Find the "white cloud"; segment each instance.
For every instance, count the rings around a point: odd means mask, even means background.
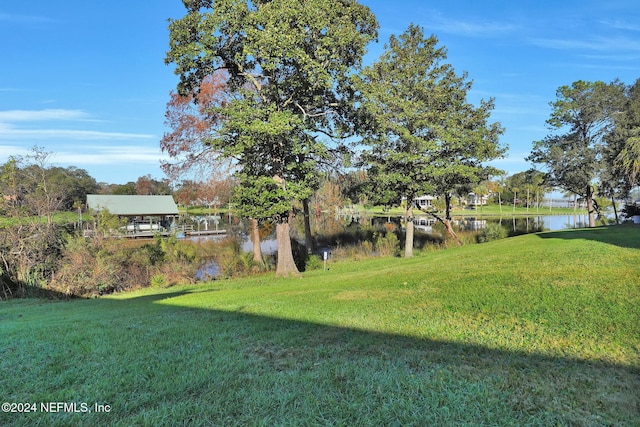
[[[636,22],[628,22],[620,20],[612,20],[608,21],[604,19],[601,23],[610,27],[617,30],[634,31],[640,31],[640,25]]]
[[[161,153],[158,147],[154,147],[134,145],[119,145],[115,146],[109,145],[107,146],[95,146],[83,147],[83,152],[67,151],[56,152],[52,156],[52,160],[59,163],[68,164],[93,165],[110,165],[133,164],[159,164],[159,160],[166,160],[167,156]]]
[[[0,145],[0,161],[5,162],[10,156],[21,156],[27,154],[29,150],[25,149],[24,147],[13,145]]]
[[[0,139],[36,139],[40,140],[53,139],[95,140],[115,140],[138,139],[151,139],[156,136],[150,134],[111,132],[88,130],[60,129],[19,129],[8,127],[4,127],[0,126]]]
[[[50,161],[52,164],[73,165],[83,167],[89,166],[112,165],[114,168],[123,165],[159,165],[161,160],[170,160],[166,154],[161,153],[159,147],[155,146],[131,145],[85,145],[76,147],[67,145],[68,146],[44,147],[44,150],[51,153]],[[20,146],[12,145],[0,145],[0,163],[3,163],[11,157],[28,155],[32,149]]]
[[[97,130],[42,128],[24,128],[15,126],[16,123],[31,123],[47,121],[59,122],[82,121],[100,122],[100,120],[91,119],[91,115],[82,110],[64,109],[45,109],[41,110],[12,110],[0,111],[0,140],[35,139],[39,140],[56,139],[91,140],[115,140],[138,139],[151,139],[155,136],[151,134],[120,132],[113,132]]]
[[[487,37],[501,35],[518,30],[518,26],[511,23],[484,21],[464,21],[445,18],[441,16],[436,16],[433,23],[428,26],[428,28],[445,33],[474,37]]]
[[[35,121],[58,120],[81,120],[90,117],[87,113],[81,110],[53,109],[45,109],[41,110],[14,110],[0,111],[0,122],[16,122]]]
[[[572,50],[576,49],[581,50],[601,51],[605,52],[640,51],[640,41],[636,39],[631,39],[623,37],[599,37],[588,39],[556,39],[534,38],[529,41],[535,45],[541,47],[562,50]]]

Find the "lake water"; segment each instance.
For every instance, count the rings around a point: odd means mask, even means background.
[[[537,215],[525,217],[505,217],[501,218],[491,217],[454,217],[453,222],[463,230],[477,231],[481,230],[491,223],[498,223],[513,234],[522,234],[543,231],[556,231],[565,229],[582,228],[588,226],[588,214],[573,214],[571,215]],[[217,265],[212,261],[201,267],[197,274],[197,279],[202,280],[217,276],[219,270]],[[432,227],[436,221],[431,216],[416,216],[416,228],[423,231],[432,231]],[[277,249],[277,240],[272,237],[261,242],[262,252],[266,255],[275,253]],[[377,217],[372,219],[372,224],[380,223],[380,225],[390,220],[399,224],[401,218]],[[252,243],[248,237],[242,242],[242,250],[249,253],[253,250]],[[195,241],[200,240],[219,239],[226,236],[201,236],[190,238]],[[613,219],[613,214],[608,214],[604,217],[609,220]],[[600,220],[596,220],[596,225],[601,225]]]
[[[571,214],[569,215],[539,215],[511,217],[503,217],[487,216],[483,217],[465,216],[453,216],[452,223],[460,229],[470,231],[480,231],[489,224],[494,223],[498,223],[511,232],[526,233],[541,231],[556,231],[566,229],[583,228],[588,226],[588,214]],[[433,217],[426,215],[417,215],[414,222],[417,230],[425,232],[433,232],[433,226],[438,222]],[[390,220],[400,226],[401,218],[397,217],[377,217],[372,220],[372,224],[376,224],[381,225]],[[613,214],[607,214],[605,217],[607,221],[613,218]],[[596,220],[597,225],[601,224],[600,220]]]
[[[510,231],[530,232],[541,231],[555,231],[567,229],[583,228],[588,227],[588,214],[572,214],[570,215],[540,215],[525,217],[503,218],[486,217],[481,219],[469,218],[473,224],[473,220],[480,221],[479,227],[473,228],[473,226],[464,229],[482,229],[489,223],[499,223]],[[601,225],[613,218],[613,215],[604,215],[604,222],[596,218],[596,225]]]

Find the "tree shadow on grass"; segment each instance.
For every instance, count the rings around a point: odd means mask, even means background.
[[[95,330],[86,330],[86,337],[73,335],[73,340],[85,341],[90,355],[70,353],[63,335],[47,334],[51,350],[46,360],[64,358],[66,364],[58,376],[71,376],[60,393],[57,376],[38,390],[11,390],[20,399],[85,400],[88,392],[97,401],[108,401],[113,409],[106,419],[103,414],[73,414],[54,419],[50,413],[36,415],[51,425],[64,425],[78,420],[86,424],[106,422],[124,425],[541,425],[638,425],[640,421],[640,370],[635,366],[518,351],[509,351],[466,343],[462,340],[439,341],[302,321],[269,317],[248,312],[251,307],[231,307],[227,310],[194,308],[191,301],[181,301],[184,291],[121,300],[111,299],[73,302],[91,308],[88,324],[114,313],[108,328],[97,338]],[[73,372],[93,360],[101,360],[88,375],[73,376]],[[15,420],[14,414],[0,414],[0,421]],[[113,354],[100,352],[101,347],[113,349]],[[36,416],[22,420],[34,421]]]
[[[640,227],[630,224],[625,224],[601,227],[579,229],[565,230],[557,232],[546,232],[537,234],[540,238],[547,239],[557,239],[572,240],[576,239],[597,241],[614,245],[621,247],[640,249]]]

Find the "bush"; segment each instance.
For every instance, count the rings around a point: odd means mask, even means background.
[[[481,230],[476,236],[476,243],[483,243],[492,241],[502,239],[507,237],[507,230],[499,224],[493,223],[489,223],[486,227]]]
[[[318,270],[323,268],[323,261],[319,256],[315,255],[311,255],[307,258],[305,266],[305,270],[309,271],[314,270]]]
[[[400,242],[398,238],[395,233],[391,232],[387,232],[384,234],[377,234],[374,244],[377,253],[381,256],[399,256],[400,252]]]
[[[0,229],[0,299],[6,299],[12,297],[22,297],[41,292],[58,268],[58,264],[64,245],[66,230],[58,225],[38,222],[19,222],[12,224]]]
[[[444,243],[445,239],[442,234],[438,233],[429,233],[423,232],[419,230],[415,230],[414,235],[414,249],[431,249],[438,248]]]
[[[241,276],[266,270],[268,263],[264,264],[253,261],[253,252],[243,252],[238,238],[234,237],[228,237],[223,239],[206,241],[193,246],[195,256],[202,270],[213,270],[213,263],[216,267],[216,272],[220,277],[227,278]],[[205,271],[198,275],[203,279],[212,277]],[[264,261],[269,261],[267,256]]]
[[[156,287],[165,287],[167,283],[167,281],[164,275],[160,274],[157,274],[152,277],[151,278],[151,286]]]
[[[49,283],[49,289],[68,295],[85,296],[93,296],[147,286],[170,286],[177,283],[186,283],[193,282],[195,275],[195,256],[190,244],[170,239],[156,238],[153,242],[142,244],[138,241],[122,240],[102,237],[99,235],[91,239],[78,236],[70,238],[62,254],[58,270]]]

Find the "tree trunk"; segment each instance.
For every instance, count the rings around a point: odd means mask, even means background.
[[[250,232],[250,238],[252,242],[253,246],[253,261],[262,264],[264,264],[261,248],[260,234],[258,220],[251,218],[250,221],[251,225]]]
[[[617,207],[616,205],[614,196],[611,196],[612,205],[614,210],[615,219],[615,223],[618,224],[619,224],[619,220],[618,216]]]
[[[405,223],[406,227],[405,244],[405,258],[409,258],[413,257],[413,247],[414,233],[413,212],[413,208],[412,203],[407,197],[407,207],[405,213]]]
[[[445,194],[445,212],[446,214],[445,221],[440,220],[445,226],[445,227],[454,240],[461,246],[463,245],[462,241],[458,237],[454,231],[451,225],[451,198],[452,198],[451,194]]]
[[[451,206],[451,198],[452,198],[451,194],[445,194],[445,219],[449,221],[451,220],[451,214],[450,216]]]
[[[451,195],[447,194],[445,197],[445,212],[446,218],[444,219],[439,216],[433,212],[420,210],[434,217],[438,221],[444,225],[450,235],[461,247],[465,244],[461,241],[458,237],[453,229],[451,225],[450,210]]]
[[[301,275],[294,261],[290,237],[290,227],[288,218],[284,218],[279,221],[276,226],[277,246],[278,246],[277,257],[276,277],[299,277]]]
[[[305,198],[302,202],[303,206],[304,224],[305,242],[306,250],[307,254],[313,254],[314,250],[310,224],[310,215],[309,200]]]
[[[441,220],[447,230],[451,236],[458,244],[458,245],[463,246],[463,242],[459,239],[457,235],[454,231],[451,225],[451,221],[447,219],[443,221]]]
[[[595,227],[594,203],[593,200],[593,189],[591,185],[587,185],[587,191],[586,195],[587,201],[588,219],[590,228]]]

